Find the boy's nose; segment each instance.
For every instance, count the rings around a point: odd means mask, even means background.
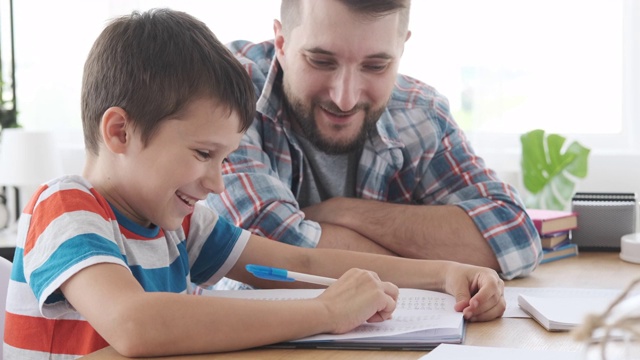
[[[211,168],[203,178],[201,183],[204,188],[211,193],[218,194],[222,193],[225,189],[225,187],[220,166],[216,166]]]
[[[361,88],[361,82],[356,71],[351,69],[343,69],[336,73],[330,93],[331,100],[343,111],[346,112],[354,108],[360,100]]]

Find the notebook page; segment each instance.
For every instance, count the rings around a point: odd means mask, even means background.
[[[371,337],[382,338],[391,337],[395,340],[404,340],[418,338],[423,338],[428,335],[439,338],[440,334],[445,337],[457,336],[462,333],[463,318],[462,313],[454,311],[455,299],[450,295],[433,291],[402,288],[400,292],[396,309],[393,314],[392,319],[378,323],[366,323],[345,334],[321,334],[297,340],[297,341],[322,340],[336,340],[359,339]],[[318,296],[323,290],[319,289],[271,289],[269,290],[255,290],[205,291],[202,295],[250,299],[273,300],[288,300],[310,298]],[[413,331],[436,330],[429,333],[411,334]]]

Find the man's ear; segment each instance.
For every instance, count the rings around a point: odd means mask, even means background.
[[[284,34],[282,30],[282,25],[279,20],[274,20],[273,28],[274,32],[274,42],[276,53],[277,58],[279,63],[284,67],[285,63],[284,49],[285,39]]]
[[[131,127],[128,120],[128,113],[123,109],[119,107],[110,107],[104,113],[101,122],[101,133],[103,142],[110,151],[117,154],[124,153],[132,135],[131,133],[130,135]]]
[[[402,45],[402,49],[401,56],[404,52],[404,46],[406,43],[410,38],[412,34],[410,30],[408,30],[406,34],[406,36],[403,44]]]

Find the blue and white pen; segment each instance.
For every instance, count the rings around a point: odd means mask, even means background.
[[[246,265],[246,269],[255,276],[262,279],[290,282],[299,281],[321,285],[328,286],[334,283],[336,279],[290,271],[284,269],[265,266],[252,264]]]

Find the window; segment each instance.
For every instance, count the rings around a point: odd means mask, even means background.
[[[480,152],[519,148],[519,134],[535,128],[541,128],[576,138],[595,151],[629,152],[640,139],[640,131],[632,120],[640,117],[640,105],[633,101],[640,93],[640,3],[633,0],[547,0],[525,1],[499,0],[414,0],[410,27],[413,35],[407,44],[401,66],[401,72],[415,77],[433,86],[449,99],[455,117]],[[208,24],[223,42],[241,38],[256,41],[272,38],[272,20],[279,17],[279,0],[218,0],[208,1],[186,0],[99,0],[88,2],[79,0],[15,2],[18,121],[25,127],[80,130],[80,94],[82,67],[91,45],[109,18],[138,9],[144,10],[154,7],[169,7],[190,12]]]
[[[499,149],[519,147],[519,134],[537,128],[567,135],[598,151],[632,151],[632,136],[640,133],[633,126],[632,118],[639,118],[640,113],[631,107],[634,85],[637,90],[639,56],[628,46],[640,42],[638,27],[640,9],[636,1],[612,0],[550,0],[528,1],[492,0],[432,0],[428,1],[413,1],[412,20],[414,34],[407,45],[402,70],[434,86],[448,98],[455,118],[467,132],[475,146],[482,149]]]

